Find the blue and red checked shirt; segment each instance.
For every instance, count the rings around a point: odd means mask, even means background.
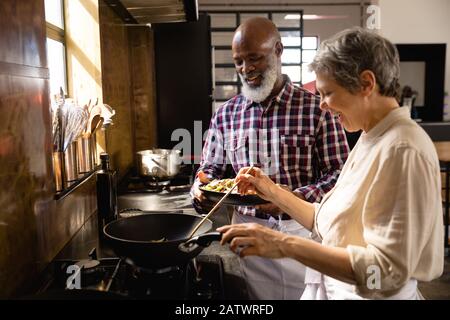
[[[223,104],[213,115],[203,149],[199,170],[203,170],[210,179],[221,179],[225,173],[227,163],[231,164],[236,174],[243,166],[258,165],[274,182],[288,186],[296,193],[301,193],[309,202],[319,202],[324,195],[333,188],[342,167],[347,158],[349,151],[345,133],[340,124],[330,112],[319,109],[320,98],[306,90],[292,84],[288,77],[284,75],[286,82],[279,94],[265,107],[240,95],[234,97]],[[251,207],[236,207],[239,213],[265,218],[270,216]]]

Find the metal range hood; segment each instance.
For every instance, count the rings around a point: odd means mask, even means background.
[[[106,4],[112,8],[127,25],[145,25],[161,23],[188,22],[198,20],[198,4],[197,0],[103,0]]]

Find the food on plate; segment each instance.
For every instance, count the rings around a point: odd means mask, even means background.
[[[201,187],[201,189],[211,191],[217,192],[221,192],[225,193],[229,191],[234,186],[235,180],[233,179],[216,179],[205,185]],[[232,194],[238,194],[238,190],[236,187],[232,192]],[[254,193],[248,193],[251,194],[256,194]]]
[[[220,192],[227,192],[233,187],[234,183],[234,179],[216,179],[204,186],[202,186],[203,189],[211,191]],[[234,189],[232,193],[237,193],[237,189]]]

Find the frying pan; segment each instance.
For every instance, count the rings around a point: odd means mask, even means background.
[[[212,221],[207,219],[190,240],[188,237],[193,228],[202,220],[202,217],[193,214],[177,213],[153,213],[124,218],[110,222],[105,226],[103,230],[106,240],[116,254],[121,257],[129,259],[134,264],[140,267],[158,269],[170,266],[181,266],[185,265],[213,241],[222,239],[220,232],[211,232],[207,233],[212,227]]]

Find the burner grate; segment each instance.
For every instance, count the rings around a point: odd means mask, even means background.
[[[80,267],[81,287],[71,290],[82,289],[79,293],[81,295],[83,291],[91,292],[96,291],[133,299],[144,299],[157,300],[174,299],[183,300],[188,299],[201,300],[224,299],[223,267],[221,257],[214,255],[200,255],[185,266],[177,266],[155,270],[150,270],[132,265],[125,260],[117,258],[109,258],[74,261],[57,261],[58,265],[55,269],[54,280],[51,286],[46,290],[58,290],[62,291],[66,289],[68,278],[75,276],[67,270],[74,265]]]

